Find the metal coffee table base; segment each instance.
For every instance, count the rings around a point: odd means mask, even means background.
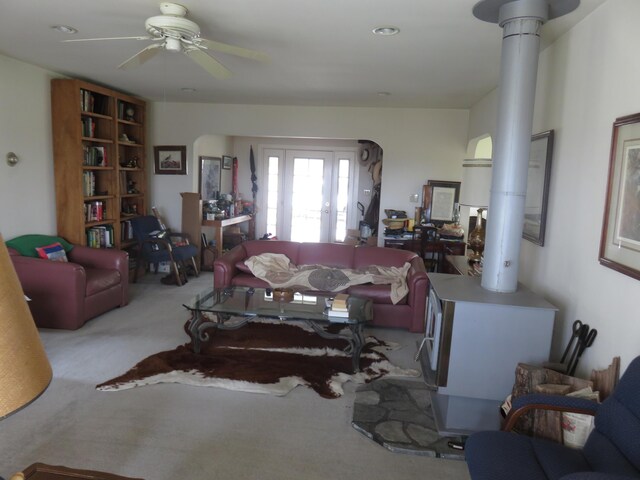
[[[185,330],[192,340],[192,349],[194,353],[199,354],[203,343],[209,341],[211,337],[208,331],[212,329],[229,330],[235,330],[243,327],[256,317],[255,315],[241,317],[241,319],[228,324],[227,322],[233,315],[221,313],[210,313],[205,316],[198,310],[191,310],[191,318],[185,325]],[[321,337],[327,339],[343,339],[347,341],[348,345],[344,351],[352,356],[352,368],[354,373],[360,372],[360,356],[365,343],[363,332],[362,323],[352,324],[339,324],[349,327],[350,334],[334,333],[327,332],[323,327],[313,320],[302,319],[298,321],[305,321]],[[290,318],[285,319],[279,319],[282,321],[287,320],[296,321]],[[237,318],[238,314],[233,316]]]

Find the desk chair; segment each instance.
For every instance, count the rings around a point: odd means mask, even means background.
[[[421,226],[419,230],[420,234],[420,248],[419,253],[424,262],[427,272],[438,272],[442,271],[442,265],[444,254],[444,245],[440,240],[437,228],[432,226]]]
[[[169,262],[177,285],[182,286],[186,281],[186,263],[189,259],[197,277],[199,272],[195,259],[198,253],[197,247],[189,243],[188,235],[181,233],[172,233],[162,228],[160,222],[155,216],[148,215],[132,218],[131,221],[134,238],[138,241],[140,258],[147,264],[154,264],[156,273],[158,262]],[[177,237],[181,238],[180,243],[174,242],[172,239]],[[139,269],[136,269],[136,282]]]

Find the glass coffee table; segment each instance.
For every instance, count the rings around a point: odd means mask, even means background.
[[[366,298],[350,295],[347,302],[348,308],[348,317],[330,315],[330,306],[333,295],[310,293],[294,293],[291,299],[279,300],[272,289],[241,287],[229,287],[220,289],[209,288],[197,295],[184,305],[191,313],[191,318],[185,326],[185,330],[191,338],[194,353],[200,353],[202,343],[210,339],[208,331],[212,329],[231,330],[241,328],[253,319],[260,317],[279,319],[283,321],[301,321],[310,325],[315,332],[323,338],[334,339],[338,338],[347,340],[349,344],[345,351],[352,356],[353,372],[359,371],[360,354],[364,345],[363,326],[372,319],[372,301]],[[328,324],[341,324],[348,328],[348,333],[331,333],[322,328]]]

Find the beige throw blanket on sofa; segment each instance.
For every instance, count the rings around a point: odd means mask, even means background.
[[[402,267],[369,266],[363,269],[341,269],[318,265],[307,265],[297,266],[291,263],[287,255],[271,253],[265,253],[246,259],[245,263],[254,276],[267,282],[273,288],[293,288],[299,290],[339,291],[345,289],[349,286],[368,283],[377,284],[391,284],[391,300],[395,304],[403,298],[408,292],[406,280],[407,273],[411,265],[407,263]]]

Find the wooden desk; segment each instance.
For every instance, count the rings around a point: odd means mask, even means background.
[[[213,237],[215,241],[217,254],[218,258],[222,254],[223,246],[223,231],[225,227],[249,222],[249,238],[253,238],[252,233],[254,229],[253,220],[253,215],[242,215],[234,217],[228,218],[221,220],[203,220],[201,224],[203,226],[213,227],[214,231],[214,235]]]

